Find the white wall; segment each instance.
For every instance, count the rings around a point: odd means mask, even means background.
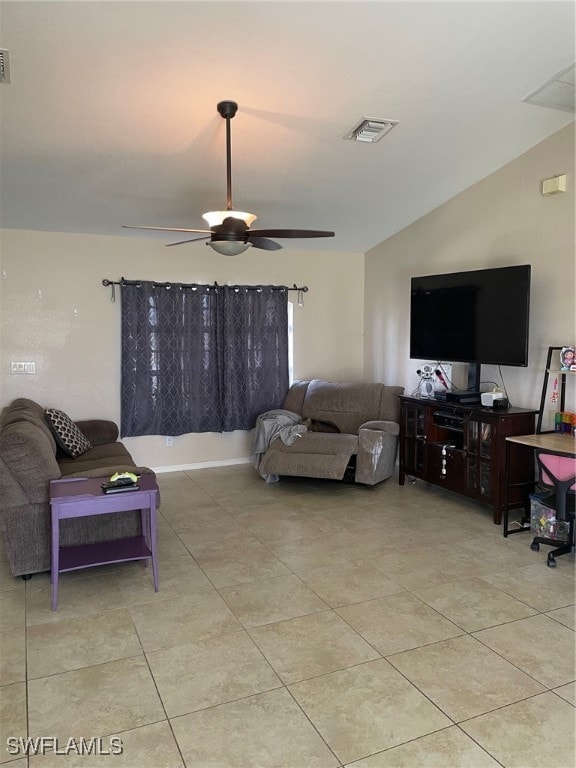
[[[100,417],[120,421],[120,299],[110,302],[110,289],[101,285],[102,279],[145,279],[157,281],[308,285],[303,307],[298,307],[296,293],[289,294],[294,303],[294,378],[322,378],[357,381],[363,376],[363,258],[361,254],[282,250],[277,252],[250,251],[235,258],[220,256],[201,243],[166,249],[164,241],[133,237],[111,237],[10,230],[0,230],[0,408],[18,397],[29,397],[47,407],[59,407],[75,419]],[[175,437],[173,447],[166,447],[163,437],[128,438],[124,441],[138,463],[156,468],[184,466],[243,459],[250,455],[251,432],[237,432],[225,434],[197,434]],[[36,375],[10,374],[10,361],[36,362]]]
[[[548,346],[573,345],[576,341],[575,305],[576,289],[574,169],[574,128],[572,124],[366,253],[365,263],[365,378],[404,385],[409,395],[418,383],[418,362],[409,359],[409,323],[410,277],[420,275],[520,264],[532,264],[529,368],[502,367],[502,374],[513,405],[538,408]],[[541,180],[564,173],[568,176],[568,192],[550,197],[541,195]],[[500,381],[497,366],[482,366],[482,380]],[[566,409],[575,410],[574,375],[570,378]],[[466,366],[454,366],[456,384],[466,386]]]
[[[10,230],[0,230],[0,407],[21,395],[64,410],[74,419],[98,417],[120,421],[120,303],[110,303],[110,290],[101,286],[101,279],[136,278],[178,282],[263,283],[309,285],[304,307],[294,309],[294,378],[324,378],[342,381],[376,380],[404,386],[411,393],[417,382],[417,362],[409,359],[409,284],[413,275],[526,263],[532,263],[530,367],[501,369],[513,404],[538,408],[547,346],[576,342],[575,312],[574,126],[568,127],[371,250],[364,259],[361,254],[282,250],[277,252],[250,251],[232,260],[211,252],[202,242],[167,250],[162,241],[135,237],[109,237]],[[158,468],[240,460],[250,454],[251,432],[187,435],[175,438],[173,447],[167,448],[162,437],[127,438],[126,443],[138,463]],[[542,179],[563,173],[568,175],[568,192],[545,199],[540,192]],[[10,361],[35,361],[36,375],[11,375]],[[483,366],[483,379],[498,380],[498,371],[492,366]],[[571,379],[567,408],[574,410],[574,375]]]

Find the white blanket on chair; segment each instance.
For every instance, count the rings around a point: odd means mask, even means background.
[[[275,439],[281,439],[284,444],[292,446],[298,437],[307,432],[307,428],[301,423],[301,416],[294,412],[283,409],[275,409],[259,414],[256,421],[251,460],[258,471],[262,455]],[[260,473],[269,483],[278,481],[278,475],[269,475]]]

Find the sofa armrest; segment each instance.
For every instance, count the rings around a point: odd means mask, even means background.
[[[373,485],[386,479],[391,476],[394,470],[397,451],[399,426],[394,422],[373,421],[365,423],[360,429],[359,433],[355,480],[360,484]],[[368,425],[378,425],[376,429]]]
[[[386,421],[374,420],[366,422],[359,427],[359,432],[364,429],[377,430],[384,431],[391,435],[399,435],[399,424],[391,421]]]
[[[147,467],[139,467],[129,464],[119,464],[112,467],[104,467],[80,470],[68,473],[62,479],[73,479],[84,478],[88,479],[95,478],[109,479],[111,475],[117,472],[121,473],[128,472],[138,475],[149,474],[156,476],[155,471]]]
[[[116,442],[118,440],[119,432],[118,426],[113,421],[98,419],[93,420],[83,420],[74,422],[76,425],[86,437],[92,445],[97,445]]]
[[[22,507],[28,504],[40,504],[49,501],[49,481],[61,478],[61,472],[55,457],[49,436],[33,424],[23,423],[7,425],[0,435],[0,510],[12,507]]]

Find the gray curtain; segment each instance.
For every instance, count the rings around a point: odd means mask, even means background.
[[[164,284],[142,281],[123,281],[121,289],[122,339],[121,436],[152,435],[178,435],[194,432],[224,432],[253,429],[258,414],[282,406],[288,388],[288,347],[287,288],[280,286],[223,286]]]

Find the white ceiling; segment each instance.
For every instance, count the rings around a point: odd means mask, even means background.
[[[173,243],[183,237],[121,230],[121,224],[205,228],[201,213],[225,205],[225,124],[216,111],[217,101],[230,98],[241,105],[232,125],[234,207],[259,214],[256,227],[329,229],[337,232],[334,240],[282,240],[284,247],[364,252],[573,121],[575,115],[522,103],[522,99],[575,60],[574,2],[362,2],[271,2],[92,2],[69,2],[2,2],[0,6],[0,47],[10,51],[11,84],[0,85],[1,107],[0,162],[1,180],[0,225],[7,228],[150,237]],[[345,142],[342,137],[362,116],[396,119],[400,123],[377,144]]]

